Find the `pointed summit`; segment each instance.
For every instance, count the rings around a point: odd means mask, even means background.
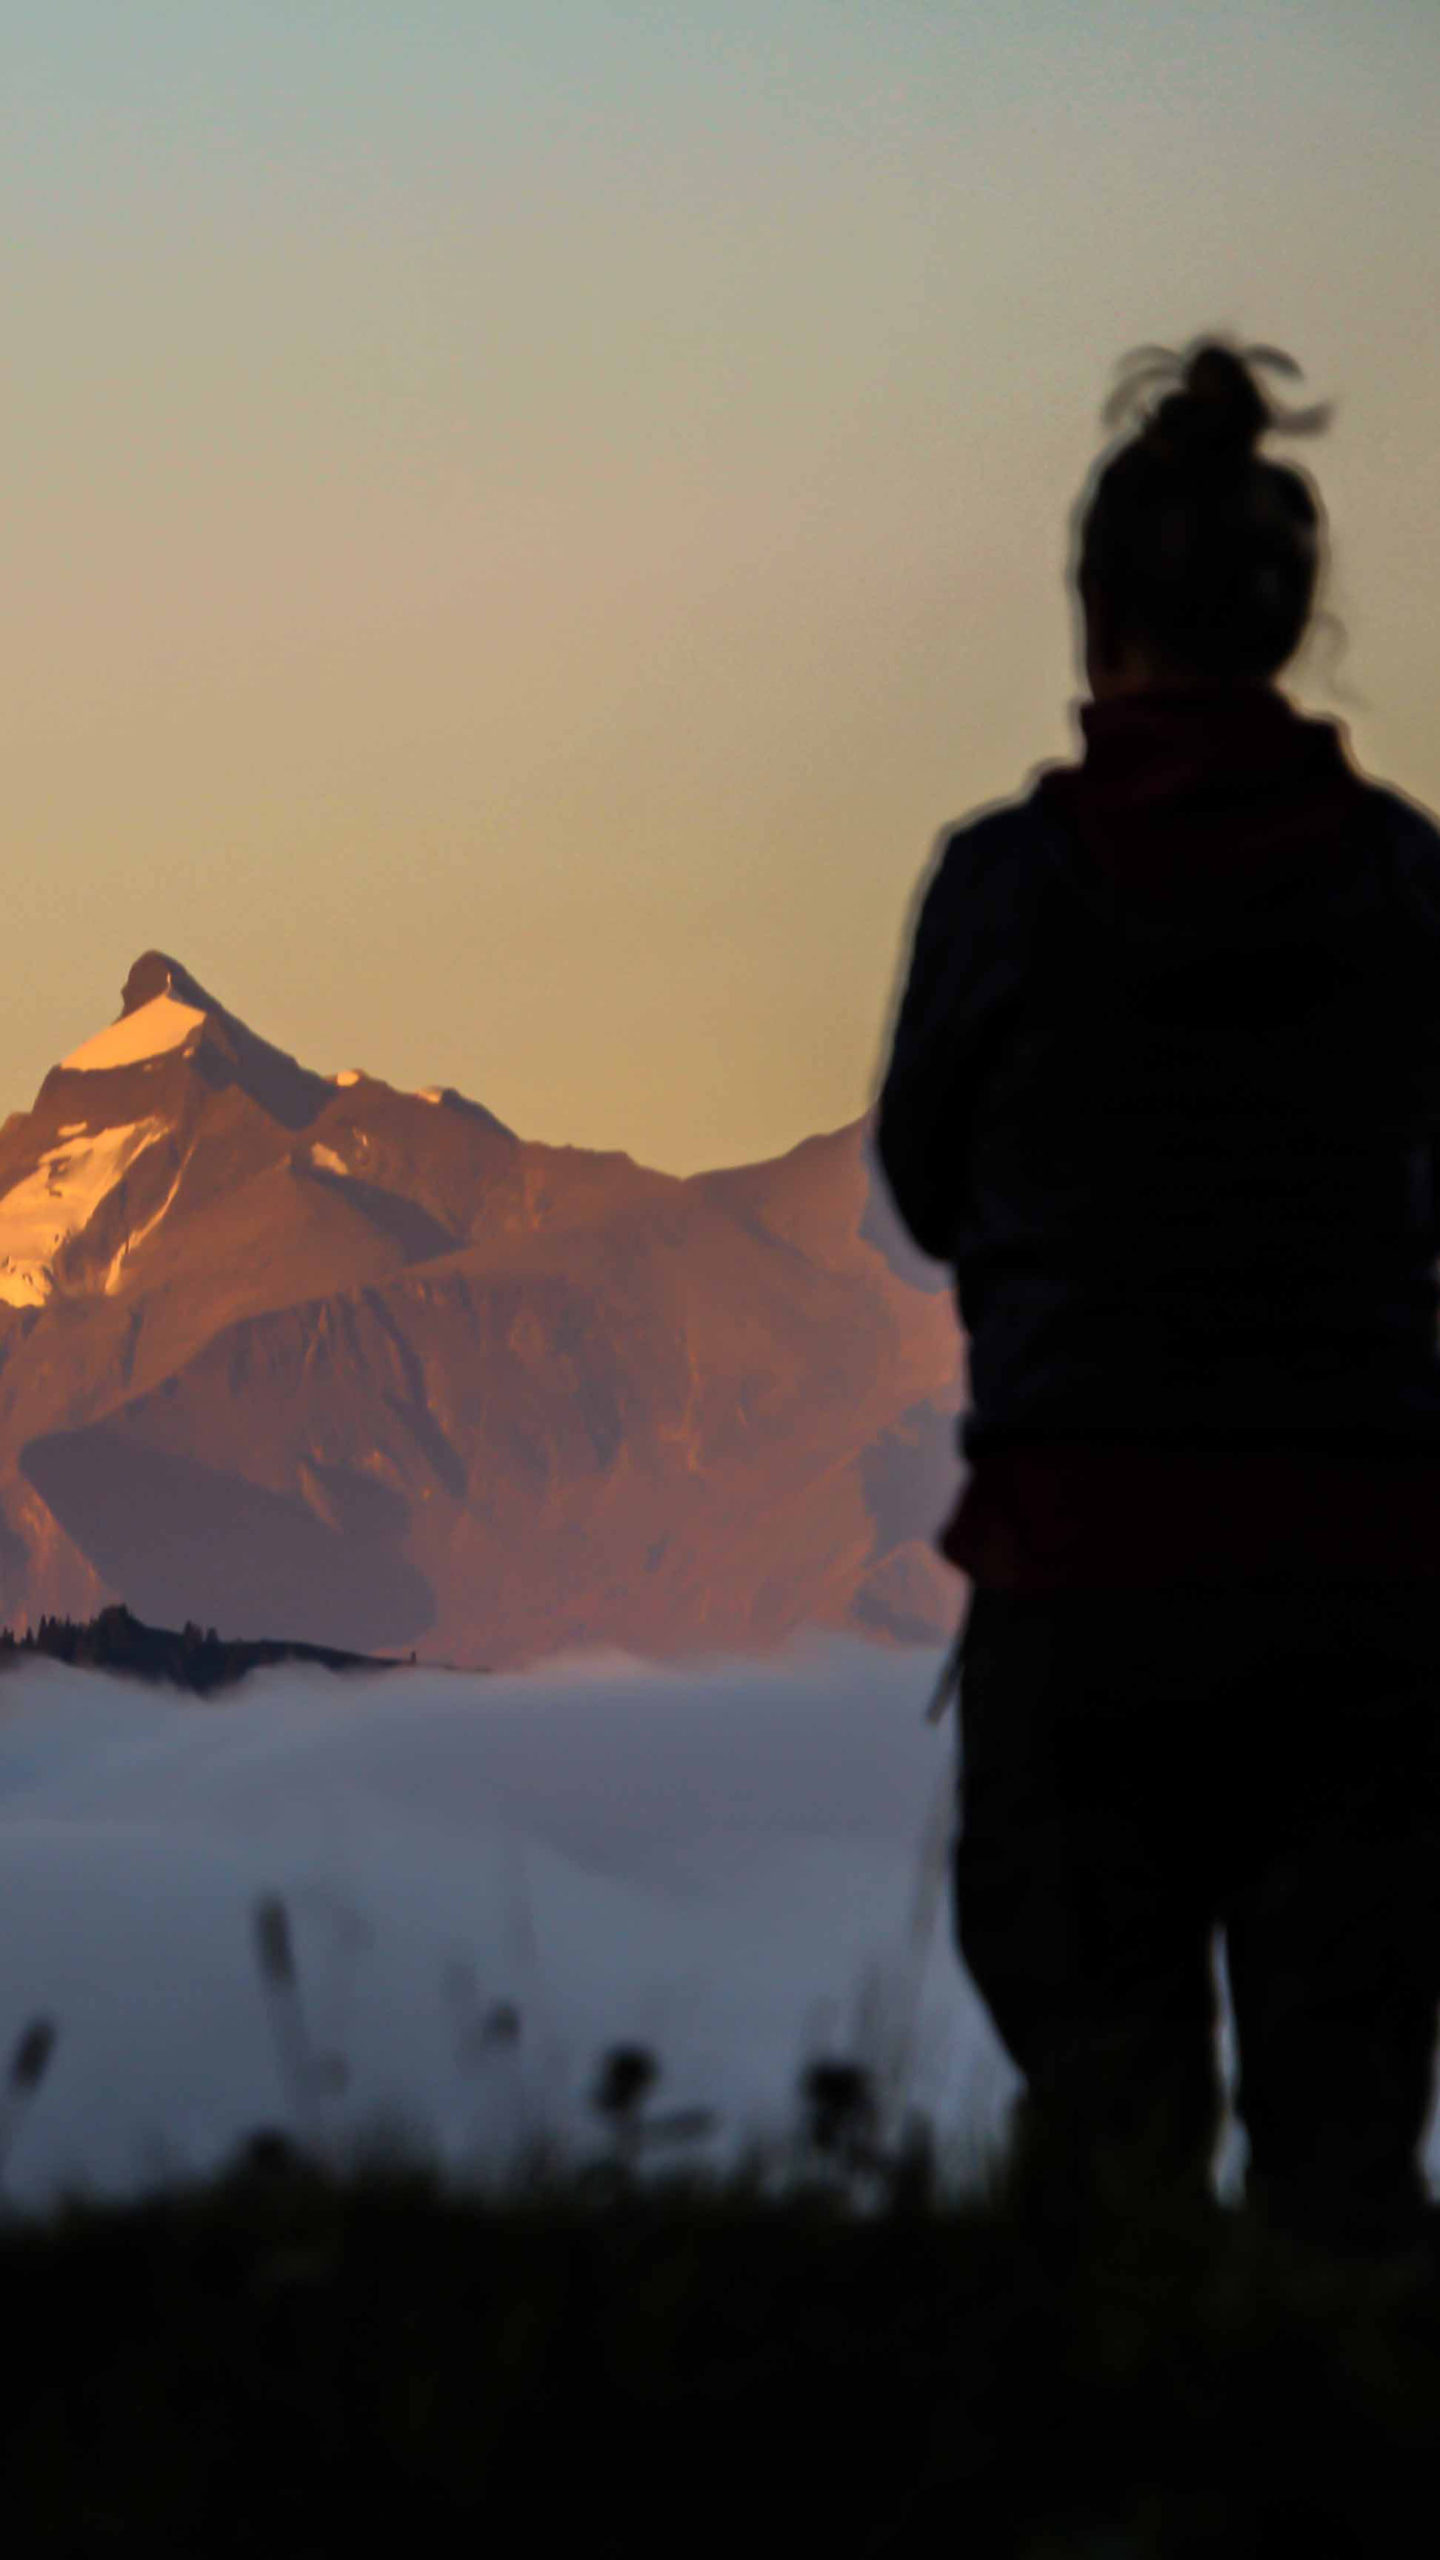
[[[129,971],[122,992],[121,1020],[128,1017],[159,997],[170,995],[183,1005],[205,1013],[215,1013],[223,1010],[179,962],[157,950],[148,950],[140,956]]]
[[[159,1057],[183,1046],[204,1029],[208,1016],[220,1010],[182,967],[159,952],[147,952],[134,964],[124,985],[121,1016],[105,1030],[89,1039],[62,1061],[64,1071],[101,1072]]]
[[[329,1095],[324,1080],[299,1066],[293,1057],[253,1033],[172,956],[154,948],[139,955],[125,979],[119,1018],[63,1059],[57,1073],[64,1077],[126,1070],[128,1077],[146,1076],[165,1062],[196,1065],[211,1087],[238,1083],[260,1106],[291,1129],[306,1125]],[[115,1089],[128,1109],[132,1097],[127,1087]],[[73,1104],[65,1104],[64,1117],[73,1117]],[[146,1088],[145,1110],[155,1108]]]

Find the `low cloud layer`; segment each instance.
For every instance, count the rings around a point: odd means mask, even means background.
[[[791,2131],[798,2071],[820,2053],[853,2053],[877,1998],[892,2023],[914,1979],[917,2027],[910,2097],[960,2149],[998,2135],[1017,2082],[952,1947],[947,1893],[941,1893],[925,1948],[912,1943],[918,1861],[953,1780],[954,1731],[922,1716],[938,1657],[834,1639],[801,1646],[775,1661],[662,1672],[619,1660],[561,1663],[503,1679],[419,1671],[355,1680],[278,1669],[206,1704],[40,1661],[7,1678],[0,1695],[0,2052],[40,2013],[60,2030],[52,2064],[12,2143],[5,2190],[17,2204],[42,2204],[66,2184],[117,2195],[214,2167],[260,2124],[297,2125],[255,1957],[253,1909],[264,1893],[287,1902],[308,2034],[346,2078],[320,2105],[318,2131],[339,2146],[391,2124],[455,2165],[498,2163],[521,2131],[545,2126],[577,2155],[599,2147],[588,2096],[601,2050],[623,2039],[648,2043],[662,2058],[661,2103],[714,2108],[720,2129],[703,2156],[722,2166],[748,2134]],[[488,2005],[504,1999],[521,2012],[519,2045],[498,2054],[476,2032]]]

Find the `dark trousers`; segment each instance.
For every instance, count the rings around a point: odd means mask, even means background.
[[[1223,2111],[1214,1933],[1223,1928],[1238,2058],[1236,2106],[1250,2142],[1246,2202],[1302,2237],[1365,2248],[1411,2237],[1428,2196],[1418,2154],[1430,2109],[1440,1974],[1440,1583],[1027,1595],[974,1590],[960,1654],[959,1820],[952,1869],[955,1942],[1027,2087],[1016,2116],[1016,2170],[1112,2162],[1121,2206],[1166,2188],[1208,2193]]]

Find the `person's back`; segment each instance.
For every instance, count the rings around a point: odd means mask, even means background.
[[[1078,575],[1092,685],[1083,765],[1046,771],[1024,801],[951,831],[926,894],[875,1123],[880,1164],[916,1243],[953,1266],[970,1351],[969,1486],[941,1546],[974,1582],[963,1638],[962,1822],[954,1868],[956,1937],[1029,2088],[1028,2115],[1116,2128],[1162,2103],[1174,2156],[1206,2171],[1218,2121],[1210,1931],[1226,1926],[1254,2194],[1296,2225],[1382,2235],[1405,2228],[1424,2203],[1414,2156],[1428,2108],[1440,1943],[1429,1872],[1440,1837],[1440,1358],[1437,1354],[1435,1146],[1440,1130],[1440,831],[1401,797],[1355,774],[1330,723],[1301,719],[1273,686],[1309,621],[1318,564],[1320,510],[1307,480],[1254,454],[1269,415],[1245,360],[1210,340],[1137,437],[1100,466],[1081,507]],[[1331,2072],[1369,2075],[1367,2096],[1315,2111]],[[1348,1970],[1326,1953],[1326,1865],[1333,1907],[1347,1910]]]

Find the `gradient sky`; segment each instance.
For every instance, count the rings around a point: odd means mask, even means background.
[[[1082,682],[1064,578],[1068,510],[1105,435],[1098,413],[1126,349],[1218,327],[1289,349],[1305,373],[1282,397],[1338,403],[1329,435],[1270,446],[1315,473],[1334,532],[1329,601],[1349,633],[1329,684],[1322,650],[1288,688],[1308,708],[1343,720],[1358,764],[1440,809],[1433,679],[1440,387],[1440,8],[1414,0],[703,0],[0,0],[0,163],[7,1000],[0,1022],[0,1109],[27,1106],[46,1067],[113,1016],[127,965],[148,945],[169,949],[254,1026],[323,1071],[360,1064],[402,1086],[453,1082],[529,1136],[617,1148],[679,1172],[774,1152],[867,1107],[916,884],[941,823],[1021,790],[1037,761],[1073,752]]]

